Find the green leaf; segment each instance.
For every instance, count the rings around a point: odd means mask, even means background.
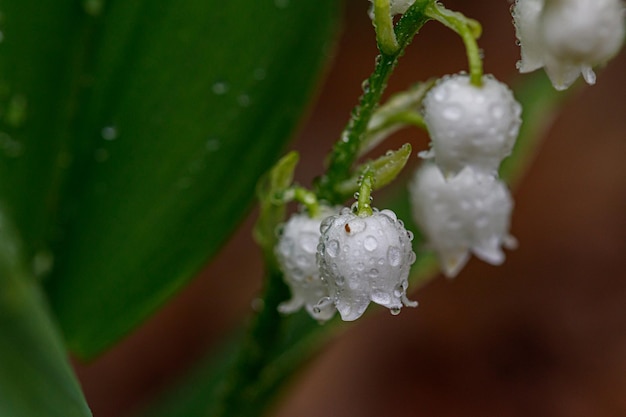
[[[351,195],[359,189],[359,178],[367,171],[371,170],[373,177],[373,190],[377,190],[382,188],[393,181],[403,169],[411,155],[412,146],[407,143],[395,151],[389,151],[384,155],[372,161],[365,162],[355,169],[355,175],[337,184],[335,189],[338,194],[347,197]]]
[[[256,180],[277,159],[310,97],[334,36],[341,5],[335,0],[276,1],[272,0],[164,0],[160,2],[111,0],[41,2],[26,0],[3,6],[3,43],[0,47],[2,108],[18,106],[3,113],[2,131],[19,145],[19,155],[0,156],[0,199],[4,200],[28,244],[29,257],[51,246],[54,254],[54,269],[46,282],[46,289],[70,348],[81,357],[91,357],[116,342],[179,290],[221,246],[251,205]],[[26,103],[25,117],[19,117],[20,104]]]
[[[87,417],[91,414],[68,362],[63,344],[55,325],[51,322],[45,301],[39,288],[21,262],[21,248],[14,231],[4,213],[0,212],[0,415],[8,417],[31,417],[35,416],[58,417]]]

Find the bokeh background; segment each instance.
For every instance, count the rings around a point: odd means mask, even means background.
[[[626,53],[622,53],[599,73],[597,86],[576,88],[551,126],[530,170],[514,193],[516,202],[512,231],[521,244],[499,268],[472,260],[455,281],[437,277],[411,294],[421,305],[394,317],[381,309],[349,326],[298,373],[270,415],[282,417],[474,416],[626,417]],[[255,217],[254,211],[220,254],[177,298],[124,341],[92,364],[74,362],[95,417],[130,416],[156,397],[199,359],[219,347],[220,341],[252,314],[251,304],[261,288],[262,264],[249,232]],[[324,156],[339,134],[360,93],[360,84],[372,71],[376,49],[365,0],[348,1],[344,31],[315,105],[302,125],[293,147],[303,152],[296,178],[305,185],[322,170]],[[465,69],[466,63],[460,38],[433,21],[426,26],[407,51],[391,81],[389,92],[398,91],[417,81]],[[485,69],[503,81],[515,82],[518,55],[507,0],[473,2],[446,0],[445,5],[480,20],[484,27],[480,45],[485,51]],[[409,129],[393,137],[390,148],[410,140],[416,150],[427,148],[428,138],[421,132]]]

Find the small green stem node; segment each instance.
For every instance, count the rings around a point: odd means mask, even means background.
[[[373,188],[374,184],[374,171],[368,168],[367,167],[360,182],[359,189],[359,193],[357,203],[357,215],[360,217],[365,217],[370,216],[374,213],[371,207],[371,192]]]

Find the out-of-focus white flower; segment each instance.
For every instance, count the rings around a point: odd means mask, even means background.
[[[329,285],[329,298],[321,300],[320,305],[334,304],[345,322],[355,320],[362,315],[371,301],[389,308],[393,314],[398,314],[403,305],[413,307],[418,304],[407,299],[406,292],[410,267],[415,262],[415,254],[411,247],[412,234],[405,229],[403,224],[391,210],[374,211],[372,216],[360,217],[346,207],[340,214],[332,216],[324,220],[321,227],[322,235],[321,242],[318,248],[318,264],[323,278]]]
[[[328,286],[320,277],[316,259],[316,253],[320,238],[320,223],[324,218],[337,212],[338,210],[322,206],[320,216],[311,219],[306,213],[294,214],[283,226],[281,235],[275,249],[275,253],[280,267],[284,275],[284,279],[291,291],[293,297],[288,301],[280,304],[278,308],[281,313],[294,313],[304,306],[310,315],[321,322],[329,319],[335,314],[335,308],[331,305],[322,308],[316,307],[319,300],[328,296]]]
[[[618,52],[623,40],[625,31],[624,14],[624,7],[621,0],[517,0],[512,12],[521,49],[522,60],[517,64],[520,72],[529,72],[543,66],[556,90],[565,90],[582,74],[587,83],[594,84],[596,79],[592,67],[605,63]]]
[[[409,186],[414,218],[426,236],[428,243],[436,252],[445,275],[449,277],[456,276],[468,260],[471,252],[484,261],[498,266],[506,259],[501,246],[511,248],[515,246],[515,240],[508,234],[510,217],[513,205],[509,191],[504,184],[494,176],[476,170],[471,167],[466,167],[454,176],[446,179],[438,167],[431,163],[424,163]]]
[[[466,166],[471,166],[478,170],[495,173],[503,159],[511,153],[521,125],[521,107],[508,87],[491,76],[483,76],[483,84],[479,87],[471,84],[469,75],[458,74],[442,78],[430,91],[424,99],[424,119],[431,137],[431,151],[419,155],[427,158],[432,156],[446,175],[457,173]]]

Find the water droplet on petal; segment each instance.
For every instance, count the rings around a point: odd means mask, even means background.
[[[391,314],[395,316],[399,315],[401,311],[401,308],[399,307],[391,307],[390,310]]]
[[[338,241],[333,239],[334,240],[330,240],[326,246],[326,251],[328,255],[332,257],[336,257],[339,253],[340,249],[340,246]]]
[[[395,246],[390,246],[387,253],[387,257],[390,265],[395,267],[400,266],[402,259],[402,254],[400,248],[399,248]]]
[[[394,297],[399,298],[401,297],[404,291],[403,287],[400,285],[399,285],[395,287],[393,293]]]
[[[378,242],[375,236],[370,235],[365,238],[364,243],[364,248],[369,251],[374,251],[378,246]]]
[[[390,303],[391,301],[391,297],[386,292],[378,290],[372,292],[370,296],[372,301],[378,304],[385,305]]]

